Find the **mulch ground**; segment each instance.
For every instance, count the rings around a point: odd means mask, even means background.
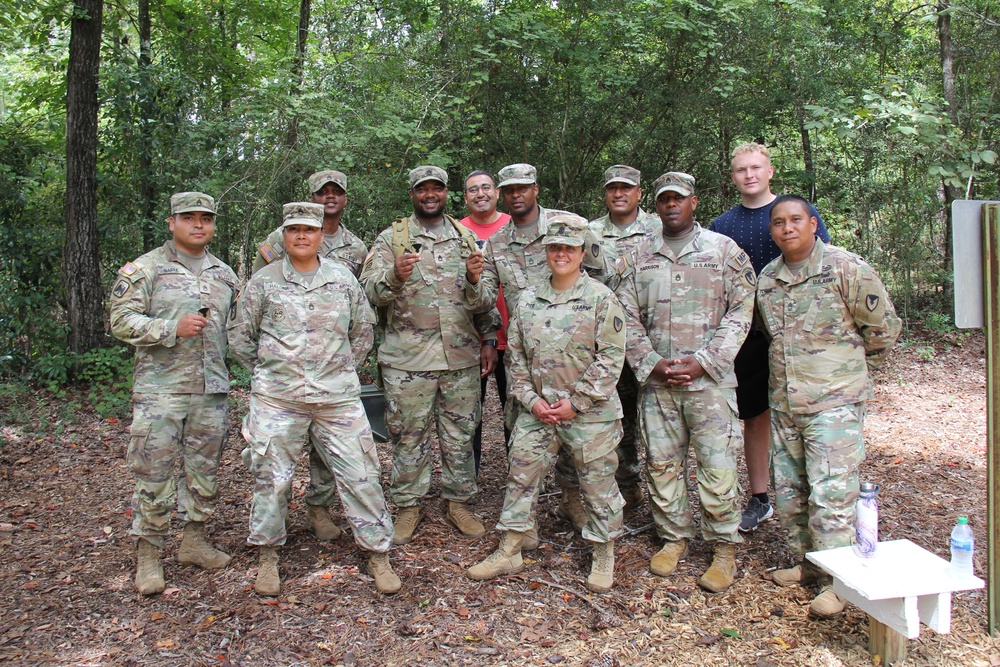
[[[392,598],[376,593],[359,551],[347,535],[336,543],[319,543],[304,527],[305,466],[300,466],[290,539],[281,552],[282,595],[274,600],[253,593],[257,551],[245,543],[252,481],[240,462],[241,441],[236,423],[245,409],[245,395],[233,395],[233,427],[220,474],[221,501],[208,533],[234,559],[224,571],[207,572],[176,564],[179,529],[165,551],[166,592],[147,599],[133,591],[134,545],[128,536],[131,477],[124,461],[128,438],[128,421],[100,420],[88,406],[85,391],[58,396],[8,387],[0,402],[0,659],[17,665],[359,665],[684,665],[869,665],[866,616],[853,606],[834,620],[816,621],[806,615],[813,591],[771,584],[767,572],[792,563],[777,520],[766,521],[738,550],[739,578],[725,594],[704,594],[695,583],[710,561],[710,549],[699,541],[674,575],[664,579],[649,574],[648,561],[658,549],[648,508],[626,514],[630,534],[617,543],[616,585],[608,595],[589,594],[583,584],[589,565],[589,548],[554,512],[558,490],[541,498],[542,546],[521,574],[483,583],[468,581],[464,570],[495,548],[495,532],[473,543],[460,538],[444,521],[442,501],[434,496],[414,542],[391,552],[404,589]],[[948,559],[948,535],[957,515],[968,514],[977,537],[976,571],[982,575],[986,564],[985,354],[982,334],[949,334],[900,345],[876,377],[877,397],[869,404],[862,478],[881,484],[881,540],[906,538]],[[985,591],[956,594],[951,634],[941,636],[926,628],[910,645],[906,665],[1000,665],[1000,643],[987,635]],[[488,525],[495,524],[502,502],[505,464],[495,397],[486,406],[486,452],[477,511]],[[387,447],[380,445],[386,482],[389,470]]]

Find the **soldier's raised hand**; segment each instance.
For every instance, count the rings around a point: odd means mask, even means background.
[[[191,314],[183,316],[178,322],[177,327],[177,336],[184,338],[194,337],[201,334],[208,321],[206,318],[198,314]]]
[[[473,284],[477,283],[483,271],[485,264],[484,254],[480,251],[478,251],[470,254],[466,261],[466,276],[469,283]]]
[[[420,261],[419,255],[412,253],[405,253],[395,258],[394,263],[394,271],[397,278],[402,282],[406,282],[412,274],[414,269],[414,264]]]

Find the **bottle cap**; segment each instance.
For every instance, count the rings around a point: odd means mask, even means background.
[[[870,492],[876,490],[877,486],[873,483],[869,482],[860,482],[860,490],[864,492]]]
[[[959,516],[957,522],[959,524],[968,524],[968,518],[964,516]]]

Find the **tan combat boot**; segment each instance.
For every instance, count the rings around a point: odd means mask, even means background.
[[[586,583],[588,589],[597,593],[605,593],[611,589],[613,582],[615,556],[614,551],[614,540],[604,543],[594,543],[591,572]]]
[[[369,574],[374,578],[376,587],[382,593],[388,595],[397,593],[401,588],[401,582],[398,576],[394,572],[391,566],[388,553],[373,553],[369,559],[367,567]]]
[[[159,548],[146,540],[139,537],[137,544],[137,568],[135,578],[135,584],[139,593],[147,596],[163,592],[165,588],[165,583]]]
[[[307,520],[310,527],[315,536],[321,541],[336,541],[341,537],[342,531],[332,520],[327,507],[315,505],[308,505],[307,516]]]
[[[803,561],[803,563],[787,569],[776,570],[771,573],[771,577],[774,582],[781,586],[786,587],[797,585],[807,585],[815,583],[819,578],[821,574],[811,562],[807,561]]]
[[[717,593],[725,590],[732,585],[737,569],[735,559],[735,544],[726,542],[716,542],[712,564],[699,580],[699,585],[708,591]]]
[[[809,609],[810,613],[821,618],[826,618],[841,613],[847,604],[847,600],[835,593],[832,586],[825,586],[817,596],[811,603]]]
[[[559,516],[570,521],[574,527],[576,531],[580,532],[587,525],[588,521],[587,513],[580,496],[580,489],[577,487],[568,487],[562,489],[562,494],[559,506],[556,512]]]
[[[412,539],[413,534],[421,518],[420,506],[403,507],[399,509],[398,515],[394,523],[394,531],[392,541],[392,545],[401,545],[409,543]]]
[[[271,546],[261,546],[259,550],[258,571],[254,588],[257,593],[264,596],[277,596],[280,591],[279,560],[277,547]]]
[[[687,539],[682,539],[677,541],[670,541],[666,542],[659,552],[650,560],[650,570],[654,575],[661,576],[666,576],[672,573],[676,568],[679,562],[687,556],[689,549]]]
[[[644,502],[644,497],[641,487],[637,484],[633,484],[620,488],[621,494],[625,501],[624,510],[629,510],[641,508]]]
[[[216,549],[205,539],[204,533],[205,523],[192,521],[185,524],[183,537],[177,556],[179,562],[183,564],[193,564],[205,569],[217,569],[225,567],[230,562],[231,558],[228,554]]]
[[[464,535],[471,538],[478,538],[485,534],[486,530],[482,524],[468,508],[467,504],[463,502],[449,501],[446,517],[447,522],[455,527]]]
[[[524,532],[522,541],[521,550],[523,552],[536,550],[539,546],[540,541],[538,533],[537,520],[535,524],[531,529]]]
[[[469,568],[467,572],[469,578],[479,581],[491,579],[503,574],[509,574],[519,572],[523,567],[523,562],[521,554],[521,546],[523,538],[523,533],[511,531],[501,532],[500,542],[496,550],[482,562]]]

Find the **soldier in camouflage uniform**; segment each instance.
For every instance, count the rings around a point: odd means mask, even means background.
[[[513,219],[490,237],[486,249],[488,271],[493,272],[498,276],[509,310],[513,312],[521,293],[529,287],[545,284],[550,274],[543,242],[553,216],[583,219],[570,212],[543,208],[537,204],[538,187],[535,166],[521,163],[506,166],[498,172],[499,184],[505,205]],[[580,498],[579,484],[572,459],[565,453],[560,453],[556,468],[556,481],[562,490],[559,513],[570,520],[578,531],[587,524],[587,515]],[[594,277],[603,277],[604,260],[598,239],[588,231],[584,251],[583,267]],[[511,430],[517,418],[518,406],[515,401],[508,400],[505,407],[505,426]],[[537,527],[533,527],[524,540],[524,550],[532,550],[538,546]]]
[[[789,549],[797,555],[851,545],[855,506],[859,493],[859,466],[864,457],[863,425],[866,400],[872,396],[869,372],[885,359],[902,327],[886,291],[874,270],[856,255],[817,239],[817,218],[811,214],[809,201],[795,195],[783,195],[776,200],[770,214],[772,237],[783,253],[762,270],[759,281],[757,307],[769,338],[772,473],[779,516],[788,533]],[[782,585],[814,583],[829,584],[829,577],[803,559],[802,564],[772,573],[773,580]],[[809,606],[812,613],[824,617],[841,612],[847,602],[826,585]]]
[[[342,224],[341,219],[347,203],[347,178],[344,173],[334,170],[322,170],[312,174],[308,180],[311,202],[324,206],[323,223],[323,238],[319,254],[344,266],[357,278],[360,273],[367,251],[365,244]],[[310,482],[305,498],[308,509],[307,520],[316,537],[323,541],[338,540],[342,531],[330,517],[329,508],[335,505],[337,496],[335,476],[325,465],[315,448],[310,447],[309,462]],[[280,259],[285,253],[283,238],[283,229],[279,227],[269,234],[256,255],[253,269],[254,273]]]
[[[374,315],[356,278],[338,262],[320,256],[323,207],[312,203],[294,203],[284,205],[283,238],[287,256],[255,274],[242,292],[229,336],[233,356],[252,373],[250,407],[242,429],[248,445],[248,465],[255,478],[248,543],[260,546],[260,560],[255,588],[261,595],[277,595],[280,589],[277,547],[286,543],[285,521],[296,459],[309,441],[327,466],[336,474],[336,484],[357,544],[371,555],[367,565],[379,590],[388,594],[398,592],[401,583],[389,564],[392,524],[380,483],[380,467],[374,441],[360,398],[360,383],[355,369],[372,348]]]
[[[567,451],[577,472],[587,515],[582,537],[594,543],[592,569],[586,585],[595,592],[607,592],[613,584],[614,540],[621,534],[623,501],[613,474],[619,464],[615,450],[621,436],[622,408],[615,389],[624,360],[625,331],[622,307],[607,287],[580,272],[589,228],[585,220],[570,214],[550,213],[544,243],[551,278],[522,292],[509,325],[510,377],[510,398],[522,406],[512,434],[509,472],[503,510],[497,528],[502,533],[499,547],[490,557],[467,572],[472,579],[484,580],[522,568],[521,550],[524,534],[536,524],[533,509],[546,474],[554,465],[559,451]]]
[[[659,238],[662,233],[662,224],[659,218],[642,210],[638,204],[642,195],[640,171],[630,166],[618,164],[607,169],[604,174],[605,203],[608,210],[607,214],[590,222],[591,232],[601,240],[605,261],[612,264],[606,271],[607,276],[613,275],[614,263],[618,256],[629,256],[634,261],[635,252],[642,241],[648,237]],[[643,501],[640,479],[641,464],[638,453],[636,428],[637,424],[639,384],[629,365],[625,364],[616,390],[623,406],[623,437],[617,449],[619,463],[616,478],[627,508],[640,507]]]
[[[480,413],[480,337],[474,321],[475,314],[495,312],[497,285],[494,273],[483,272],[484,258],[471,232],[444,212],[448,196],[446,171],[435,166],[420,166],[409,173],[409,192],[415,213],[399,219],[378,236],[363,269],[361,281],[372,304],[387,309],[386,337],[377,354],[385,385],[387,425],[392,442],[393,460],[391,499],[400,509],[395,524],[393,544],[408,544],[421,518],[420,504],[431,486],[431,434],[436,428],[442,463],[441,494],[448,502],[446,519],[468,537],[479,537],[486,531],[467,506],[477,491],[472,441]]]
[[[340,263],[357,278],[360,274],[367,251],[365,244],[342,224],[341,219],[347,203],[347,177],[343,172],[332,170],[323,170],[312,174],[308,180],[311,202],[324,206],[323,230],[324,235],[320,250],[320,255]],[[281,258],[285,253],[281,226],[270,233],[258,249],[253,266],[253,273]]]
[[[186,192],[172,195],[169,225],[173,240],[120,268],[111,296],[111,330],[117,338],[136,347],[133,392],[134,413],[127,461],[137,480],[132,500],[133,520],[131,534],[137,538],[138,565],[134,584],[144,596],[164,591],[165,584],[160,555],[168,529],[178,487],[174,477],[175,460],[182,460],[185,482],[181,485],[179,509],[186,524],[177,560],[210,569],[224,567],[231,559],[204,540],[204,522],[212,515],[217,499],[216,475],[227,430],[228,370],[225,361],[227,347],[225,331],[238,280],[232,270],[206,250],[214,232],[215,201],[204,193]]]
[[[748,257],[731,239],[701,228],[693,219],[697,201],[694,177],[680,172],[667,172],[654,182],[656,208],[663,224],[663,236],[642,242],[633,263],[627,255],[619,258],[617,275],[611,279],[629,317],[627,358],[643,388],[640,417],[640,432],[646,447],[646,475],[657,533],[667,542],[651,561],[650,570],[661,577],[671,573],[688,551],[688,542],[695,535],[687,488],[687,451],[692,444],[697,462],[697,486],[702,508],[702,538],[715,544],[713,563],[698,581],[702,587],[715,593],[730,587],[735,575],[735,544],[741,542],[737,458],[742,445],[735,400],[734,359],[749,329],[754,301],[755,275]]]

